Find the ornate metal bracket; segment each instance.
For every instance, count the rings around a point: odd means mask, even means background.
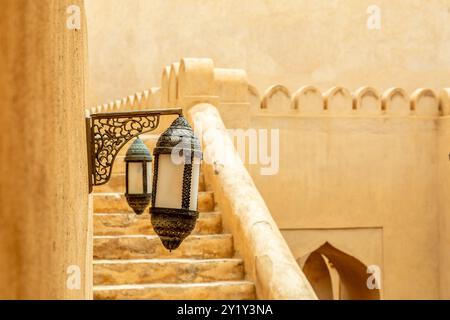
[[[89,192],[92,192],[93,186],[97,186],[105,184],[109,181],[113,165],[116,157],[120,150],[132,139],[140,135],[158,129],[161,115],[182,115],[182,109],[168,109],[141,111],[106,113],[93,114],[86,118],[86,125],[88,156],[89,184]]]

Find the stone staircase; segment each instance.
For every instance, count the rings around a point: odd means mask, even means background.
[[[245,273],[243,261],[235,257],[232,234],[223,234],[220,212],[215,211],[214,193],[206,190],[203,174],[200,180],[199,206],[200,216],[193,234],[187,238],[179,248],[171,253],[163,247],[160,240],[151,227],[149,212],[137,217],[128,206],[123,194],[125,181],[123,157],[123,151],[115,162],[115,167],[109,184],[94,189],[94,239],[93,243],[94,265],[94,299],[195,299],[238,300],[255,299],[255,289],[253,283],[245,280]],[[152,148],[151,138],[142,138]]]

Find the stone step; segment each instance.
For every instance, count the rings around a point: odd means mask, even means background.
[[[94,192],[97,193],[116,193],[114,192],[124,193],[125,191],[125,175],[124,173],[120,174],[116,173],[113,173],[108,183],[104,185],[94,187]],[[201,172],[199,182],[199,191],[206,191],[206,186],[203,174]]]
[[[139,216],[133,213],[115,213],[117,214],[108,213],[102,214],[98,213],[94,215],[94,235],[100,236],[127,235],[154,235],[155,233],[152,227],[149,213]],[[221,216],[219,212],[209,212],[207,213],[200,213],[199,218],[197,221],[196,227],[193,234],[214,234],[221,233],[222,229]]]
[[[242,280],[244,277],[243,261],[240,259],[209,259],[205,260],[185,259],[151,259],[149,260],[98,260],[94,261],[94,285],[123,285],[130,284],[169,283],[202,283],[220,281],[233,281]]]
[[[226,258],[231,258],[234,253],[232,235],[228,234],[219,234],[215,235],[192,235],[186,238],[178,249],[171,252],[164,248],[159,237],[155,235],[145,236],[94,236],[93,241],[93,247],[94,259],[104,260],[119,259],[143,259],[166,258],[182,258],[203,259]]]
[[[126,300],[130,299],[137,300],[255,300],[255,288],[253,283],[248,281],[228,281],[226,282],[218,282],[187,284],[158,284],[136,285],[94,286],[94,300]]]
[[[133,212],[129,206],[123,193],[93,193],[94,201],[94,212],[99,213],[112,213]],[[215,205],[213,192],[207,191],[199,192],[198,201],[198,211],[203,212],[209,212],[214,211]]]

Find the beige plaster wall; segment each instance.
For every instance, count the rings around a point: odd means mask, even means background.
[[[441,298],[450,299],[450,216],[450,160],[449,156],[450,152],[450,118],[448,117],[441,117],[439,121],[439,143],[437,156],[439,168],[439,183],[437,192],[439,196],[439,202],[440,218],[439,222],[440,242],[440,265]],[[446,108],[450,108],[450,91],[448,88],[445,93],[445,104]]]
[[[84,101],[86,50],[86,27],[82,10],[82,30],[70,30],[66,28],[67,15],[66,10],[69,5],[78,5],[83,10],[83,2],[79,0],[4,0],[0,12],[0,40],[2,47],[0,54],[0,84],[1,108],[0,125],[2,129],[0,159],[0,299],[82,299],[91,297],[91,259],[88,205],[87,169],[84,118]],[[67,286],[69,265],[79,267],[81,281],[79,290],[70,290]]]
[[[255,111],[249,127],[265,129],[280,129],[280,168],[278,174],[271,176],[260,175],[260,165],[249,165],[251,175],[297,258],[310,252],[327,241],[348,254],[352,255],[366,265],[377,264],[382,270],[382,296],[387,299],[429,299],[449,296],[439,294],[442,287],[448,285],[440,282],[441,277],[449,277],[444,265],[440,266],[439,257],[448,260],[448,244],[440,249],[439,231],[446,232],[445,226],[439,227],[441,213],[445,218],[446,196],[442,198],[441,211],[439,211],[439,190],[445,190],[439,180],[444,173],[439,171],[439,163],[448,161],[444,145],[438,148],[439,127],[439,99],[431,90],[418,90],[410,98],[401,90],[390,90],[383,94],[383,101],[375,89],[363,88],[352,93],[344,88],[332,88],[323,95],[318,91],[311,88],[298,90],[298,106],[284,89],[270,90],[262,100],[262,106],[267,108]],[[381,229],[382,237],[356,236],[362,230]],[[341,229],[339,238],[334,234]],[[373,253],[370,248],[377,248]]]
[[[253,171],[252,176],[281,229],[382,227],[384,232],[384,267],[386,298],[437,298],[439,290],[438,255],[439,236],[438,231],[436,150],[435,145],[436,137],[435,120],[403,121],[388,121],[368,119],[330,119],[319,121],[284,118],[276,120],[275,126],[280,127],[281,155],[281,167],[278,175],[264,177]],[[253,126],[264,128],[272,126],[267,118],[262,117],[253,121]],[[297,188],[285,188],[294,184]],[[296,127],[295,131],[286,127]]]
[[[333,0],[327,1],[305,0],[232,0],[220,1],[186,0],[86,0],[89,30],[91,83],[89,93],[94,104],[104,103],[160,84],[161,68],[183,57],[211,57],[218,67],[246,69],[250,80],[261,92],[274,83],[285,84],[291,91],[304,84],[314,84],[324,91],[334,85],[342,85],[352,90],[362,85],[371,85],[383,91],[392,86],[399,86],[411,91],[418,87],[440,88],[448,85],[450,78],[450,24],[442,22],[450,20],[450,2],[446,0],[380,0]],[[371,30],[367,28],[368,6],[377,4],[381,10],[381,30]]]

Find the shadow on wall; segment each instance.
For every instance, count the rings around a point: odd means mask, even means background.
[[[298,261],[320,300],[380,300],[380,290],[376,289],[368,289],[367,282],[368,277],[367,268],[361,261],[335,248],[327,242],[316,250],[305,256]]]

